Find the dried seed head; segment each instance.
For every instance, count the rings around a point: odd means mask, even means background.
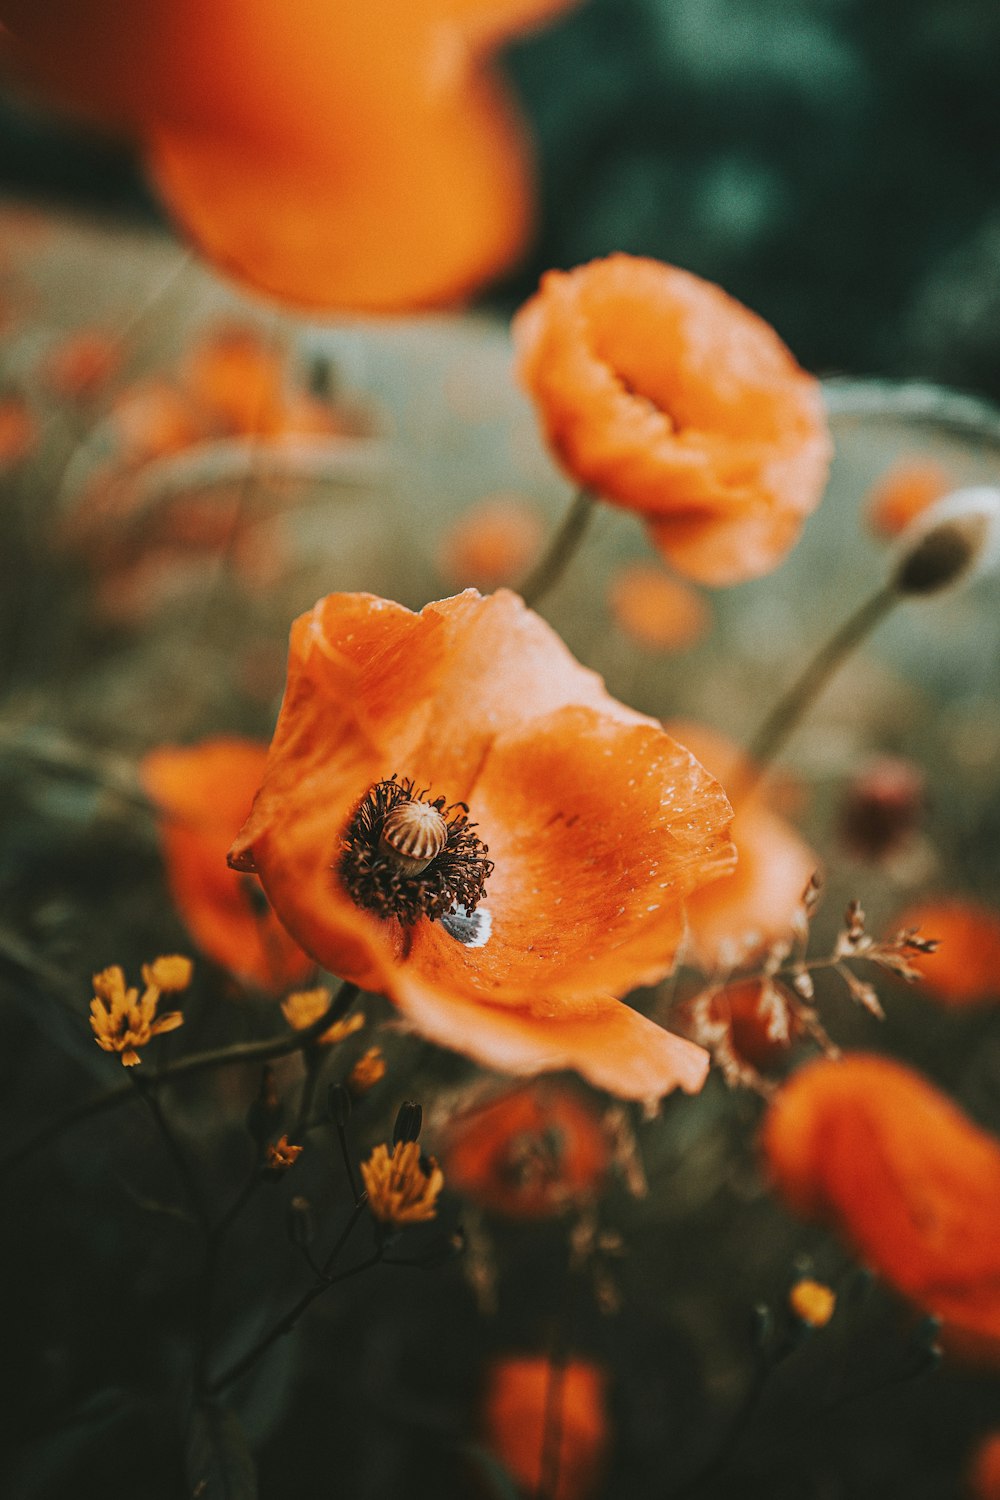
[[[955,491],[928,508],[902,534],[891,586],[897,594],[907,597],[928,596],[967,582],[1000,562],[1000,489],[982,486]]]
[[[428,801],[427,792],[418,792],[412,779],[393,776],[371,786],[360,801],[343,834],[337,871],[353,901],[378,915],[410,927],[421,919],[440,920],[453,913],[471,916],[485,894],[485,884],[493,869],[486,846],[477,836],[465,803],[447,804],[443,795]],[[488,924],[484,935],[479,934],[479,945],[488,938]]]
[[[427,802],[414,800],[400,802],[390,810],[383,823],[379,844],[380,851],[394,859],[404,876],[412,876],[422,873],[445,848],[448,838],[448,823],[437,807]]]

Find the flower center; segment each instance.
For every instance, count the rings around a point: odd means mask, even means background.
[[[485,884],[493,869],[486,846],[475,834],[465,803],[446,805],[444,796],[429,800],[426,792],[416,792],[413,780],[394,776],[374,784],[363,797],[344,833],[338,871],[354,902],[384,918],[394,917],[404,925],[413,925],[422,917],[434,920],[447,917],[459,908],[463,917],[470,917],[485,894]]]

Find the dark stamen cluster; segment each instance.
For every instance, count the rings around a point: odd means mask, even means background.
[[[417,792],[412,779],[397,779],[395,772],[391,778],[375,783],[364,796],[345,830],[338,872],[354,902],[384,918],[392,917],[408,927],[422,918],[439,919],[460,905],[470,914],[484,897],[486,882],[493,870],[487,847],[475,834],[465,803],[446,805],[444,796],[429,800],[426,791]],[[396,861],[379,846],[386,816],[402,802],[426,802],[444,816],[448,825],[446,846],[420,874],[404,875]]]

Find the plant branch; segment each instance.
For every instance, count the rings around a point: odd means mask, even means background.
[[[519,590],[526,604],[534,607],[562,577],[585,535],[595,508],[595,502],[587,490],[581,489],[577,493],[543,555],[524,581]]]
[[[166,1082],[227,1066],[272,1060],[302,1050],[345,1014],[359,992],[357,985],[343,983],[324,1014],[306,1028],[259,1041],[240,1043],[183,1057],[167,1064],[143,1079],[145,1087],[155,1088]],[[0,1161],[0,1176],[19,1165],[79,1123],[124,1104],[134,1097],[134,1086],[126,1082],[80,1104],[48,1124],[18,1148]]]

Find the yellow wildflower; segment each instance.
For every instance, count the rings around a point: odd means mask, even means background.
[[[183,1023],[183,1015],[176,1011],[156,1016],[161,990],[154,984],[148,984],[140,999],[138,987],[127,987],[122,967],[114,965],[93,976],[94,996],[91,1003],[91,1026],[98,1044],[105,1051],[119,1053],[124,1067],[136,1066],[140,1061],[138,1049],[146,1045],[153,1036],[175,1029]]]
[[[282,1135],[278,1142],[267,1144],[265,1156],[265,1169],[270,1173],[276,1175],[282,1174],[295,1164],[302,1151],[302,1146],[291,1143],[286,1135]]]
[[[143,980],[147,986],[155,987],[163,993],[179,992],[187,989],[191,982],[193,971],[193,964],[190,958],[180,955],[159,956],[150,964],[143,964],[142,969]]]
[[[315,989],[290,993],[282,1002],[282,1009],[287,1021],[295,1030],[304,1030],[318,1020],[329,1007],[332,997],[330,990],[321,987]],[[322,1045],[335,1045],[361,1029],[365,1023],[364,1012],[357,1012],[332,1024],[317,1040]]]
[[[825,1327],[832,1317],[836,1306],[836,1296],[832,1289],[824,1284],[810,1279],[802,1279],[793,1286],[789,1294],[789,1306],[800,1322],[811,1328]]]
[[[355,1062],[348,1075],[346,1081],[347,1088],[353,1098],[360,1098],[379,1082],[386,1074],[387,1066],[380,1048],[372,1046]]]
[[[437,1209],[436,1201],[445,1180],[435,1160],[422,1158],[417,1141],[399,1141],[390,1153],[385,1143],[376,1146],[368,1160],[361,1164],[361,1173],[368,1196],[368,1203],[374,1217],[387,1226],[396,1227],[434,1219]]]

